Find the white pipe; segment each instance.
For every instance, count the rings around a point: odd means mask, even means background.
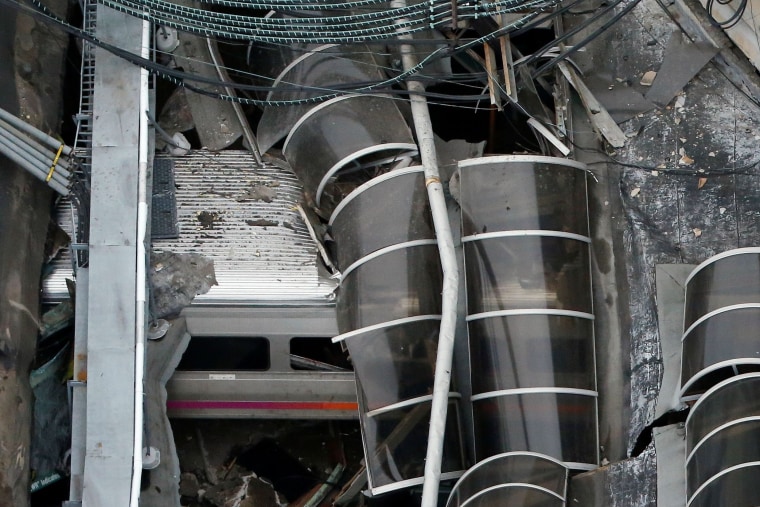
[[[148,156],[148,117],[146,113],[149,109],[148,71],[141,67],[140,74],[138,160],[138,194],[136,280],[135,355],[133,465],[130,501],[130,507],[139,507],[140,489],[142,470],[143,424],[144,415],[143,410],[145,347],[146,266],[146,249],[145,245],[148,215],[147,192]],[[147,60],[150,56],[150,23],[143,20],[141,50],[141,57]]]
[[[425,179],[430,207],[437,239],[443,274],[442,307],[442,317],[439,335],[429,433],[425,466],[421,507],[436,507],[438,503],[438,495],[446,420],[457,316],[459,273],[454,245],[443,188],[440,179],[432,125],[426,98],[422,93],[426,90],[421,82],[409,79],[407,86],[410,96],[411,108]],[[413,46],[409,44],[401,44],[400,51],[404,70],[409,70],[417,64]],[[391,8],[402,8],[406,6],[406,0],[392,0]],[[413,38],[411,34],[400,32],[398,36],[400,40],[409,40]]]

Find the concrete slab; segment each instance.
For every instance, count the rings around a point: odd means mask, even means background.
[[[679,401],[681,350],[681,337],[683,333],[683,320],[685,297],[685,281],[688,275],[696,266],[691,264],[661,264],[656,266],[656,295],[658,314],[658,323],[661,352],[663,364],[663,375],[655,411],[655,420],[671,410],[681,410],[687,408]]]
[[[181,317],[171,322],[171,327],[162,339],[148,341],[146,355],[145,405],[146,423],[146,434],[145,445],[156,448],[160,453],[160,465],[149,472],[149,486],[143,490],[140,500],[141,507],[179,507],[180,503],[179,489],[180,469],[172,428],[166,413],[167,392],[165,386],[178,364],[190,340],[184,317]]]
[[[639,456],[625,460],[585,473],[571,477],[567,505],[571,506],[594,507],[654,507],[658,505],[672,507],[668,504],[659,504],[657,500],[657,460],[654,445],[650,444]]]
[[[223,150],[243,135],[243,128],[237,118],[232,103],[211,97],[188,91],[185,94],[202,146],[212,151]],[[183,31],[179,36],[180,44],[173,54],[178,66],[182,67],[188,73],[215,80],[219,79],[205,38],[196,36]],[[222,94],[226,93],[223,87],[192,83],[193,85],[216,94]],[[189,7],[199,7],[199,3],[192,0],[183,0],[178,4]]]
[[[686,507],[686,485],[685,462],[686,451],[685,436],[685,429],[682,424],[677,424],[653,429],[654,446],[657,458],[657,505],[665,507]]]

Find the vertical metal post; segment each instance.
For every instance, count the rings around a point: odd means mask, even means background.
[[[443,274],[442,307],[442,317],[439,335],[433,395],[421,507],[435,507],[438,502],[438,495],[448,403],[457,315],[459,272],[450,224],[442,185],[440,178],[433,131],[427,101],[423,93],[425,89],[422,83],[413,79],[407,80],[407,88],[410,94],[411,109],[424,172],[430,207],[437,239]],[[416,66],[417,62],[412,44],[401,44],[400,50],[403,68],[407,70]],[[406,6],[406,0],[392,0],[391,8],[401,8]],[[401,30],[397,33],[400,40],[412,40],[412,35]]]

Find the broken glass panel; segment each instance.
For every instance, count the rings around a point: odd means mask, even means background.
[[[560,237],[513,236],[484,239],[464,243],[464,251],[467,282],[467,295],[468,311],[470,315],[489,311],[523,309],[561,309],[592,313],[589,249],[585,242]]]
[[[688,507],[713,507],[720,506],[743,507],[755,507],[760,505],[760,487],[758,487],[758,479],[760,475],[760,463],[752,466],[737,469],[729,472],[713,481],[694,498]]]
[[[459,506],[478,493],[494,486],[518,483],[530,484],[541,487],[564,497],[566,492],[568,472],[567,467],[548,457],[536,454],[520,453],[509,453],[492,457],[477,464],[468,470],[455,485],[447,502],[447,507]]]
[[[298,123],[291,131],[283,148],[285,158],[304,184],[304,190],[319,206],[322,189],[332,180],[354,171],[363,171],[368,167],[393,164],[401,159],[416,155],[417,147],[414,143],[410,129],[392,98],[383,96],[366,96],[341,97],[322,103],[300,118]]]
[[[365,453],[371,486],[374,491],[377,487],[390,486],[398,482],[417,479],[421,485],[424,472],[430,417],[431,401],[426,401],[421,403],[392,410],[369,417],[363,410],[360,414],[365,447]],[[452,399],[448,407],[441,468],[441,473],[459,472],[465,468],[456,403]]]
[[[701,317],[714,310],[731,305],[747,303],[760,303],[760,253],[749,252],[736,254],[721,258],[703,267],[689,280],[686,291],[684,331]]]
[[[475,165],[466,165],[460,169],[463,236],[507,230],[545,230],[567,232],[589,236],[586,193],[586,175],[584,170],[570,165],[564,160],[558,158],[556,164],[528,160],[524,161],[501,161],[495,157],[483,159]]]
[[[700,393],[720,381],[736,374],[734,367],[749,363],[760,363],[760,343],[750,330],[760,329],[760,308],[741,308],[716,314],[700,323],[692,329],[683,341],[681,384],[689,387],[681,396],[687,396]],[[716,371],[709,375],[709,384],[698,382],[690,382],[695,377],[709,372],[701,373],[712,366],[725,361],[731,361],[732,365],[726,365],[722,371]],[[755,368],[760,368],[760,364],[755,364]]]
[[[728,427],[711,436],[701,444],[687,464],[687,497],[691,497],[698,488],[712,477],[724,470],[739,464],[756,461],[760,461],[760,420],[747,420]]]
[[[366,404],[365,408],[370,411],[410,399],[432,394],[440,320],[434,319],[407,323],[364,333],[347,338],[346,342]]]
[[[297,50],[288,52],[292,60],[285,66],[279,65],[278,73],[272,77],[277,79],[276,89],[268,96],[269,100],[282,101],[294,101],[306,98],[322,96],[344,84],[351,84],[355,87],[361,84],[382,80],[383,76],[373,53],[364,44],[354,48],[346,46],[324,45],[301,51]],[[302,116],[320,103],[316,101],[310,103],[282,106],[265,107],[257,131],[261,152],[265,152],[285,137]]]
[[[760,414],[760,374],[749,374],[727,381],[724,385],[705,395],[693,406],[686,423],[687,429],[687,456],[696,445],[700,441],[709,433],[726,422],[749,416]]]
[[[391,251],[365,262],[349,273],[342,279],[337,305],[339,332],[344,333],[373,325],[403,318],[424,315],[439,315],[441,310],[442,275],[437,245],[422,245]]]
[[[331,219],[332,236],[341,240],[335,244],[338,269],[345,269],[353,262],[381,248],[418,239],[434,239],[435,237],[422,168],[402,169],[374,179],[345,199]]]
[[[593,320],[575,317],[555,315],[513,315],[472,320],[468,323],[471,363],[479,368],[477,374],[472,376],[473,394],[510,389],[554,386],[561,387],[595,390]]]
[[[596,398],[577,394],[555,393],[529,393],[500,396],[473,401],[476,455],[478,460],[497,454],[513,451],[530,451],[548,455],[567,463],[597,464]]]

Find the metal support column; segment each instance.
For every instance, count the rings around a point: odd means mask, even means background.
[[[139,121],[144,112],[139,109],[141,85],[140,69],[101,49],[95,51],[94,102],[92,129],[91,219],[89,245],[89,300],[88,304],[86,445],[83,488],[83,507],[128,506],[133,476],[133,449],[135,393],[135,331],[138,200],[138,169]],[[98,4],[96,34],[100,39],[139,55],[142,41],[142,21]]]

